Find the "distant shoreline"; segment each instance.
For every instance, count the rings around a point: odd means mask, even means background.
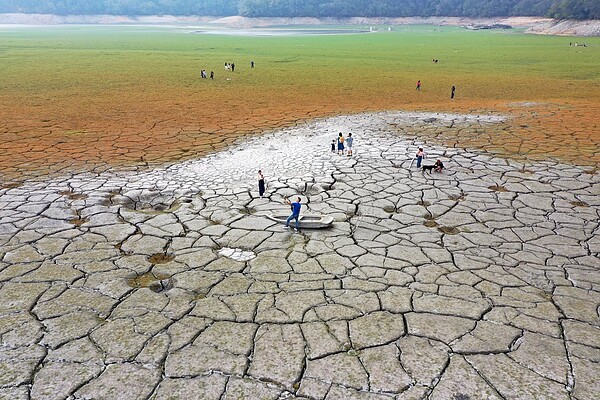
[[[476,18],[444,17],[367,18],[363,17],[343,18],[248,18],[239,16],[223,17],[199,16],[174,16],[170,15],[140,16],[88,15],[20,14],[0,14],[0,25],[52,25],[75,24],[213,24],[233,29],[246,29],[279,25],[387,25],[392,26],[422,24],[445,26],[489,25],[500,24],[518,28],[527,28],[527,33],[558,35],[581,36],[600,36],[600,20],[577,21],[571,20],[556,20],[539,17]]]

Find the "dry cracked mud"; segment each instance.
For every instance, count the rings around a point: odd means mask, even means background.
[[[0,197],[0,399],[361,399],[560,399],[583,400],[598,398],[600,366],[600,177],[597,166],[567,164],[559,161],[501,157],[494,152],[433,144],[427,132],[442,132],[449,137],[474,130],[495,132],[506,122],[502,116],[381,112],[323,119],[271,132],[205,157],[150,169],[84,171],[2,186]],[[333,228],[292,233],[264,216],[273,211],[288,212],[283,197],[301,195],[304,210],[334,216]],[[417,146],[426,146],[426,165],[440,157],[448,168],[442,173],[424,173],[411,162]],[[355,157],[340,156],[328,150],[338,131],[354,133]],[[254,186],[258,168],[265,172],[268,192],[260,199]]]

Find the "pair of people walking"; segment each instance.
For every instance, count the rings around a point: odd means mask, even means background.
[[[202,69],[201,72],[201,77],[202,79],[206,79],[208,75],[206,70]],[[210,74],[210,79],[214,79],[214,71],[211,71]]]
[[[453,99],[454,99],[456,90],[456,87],[453,85],[451,88],[451,94],[450,98]],[[420,80],[418,80],[416,84],[416,90],[419,91],[421,90],[421,87],[422,85]],[[437,60],[434,61],[437,62]]]
[[[345,149],[347,146],[347,154],[349,157],[353,155],[353,140],[352,133],[349,133],[347,138],[344,138],[342,132],[340,132],[337,139],[337,146],[338,154],[343,156],[346,150]],[[332,153],[334,150],[334,143],[332,143]]]

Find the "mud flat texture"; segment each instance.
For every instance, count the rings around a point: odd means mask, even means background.
[[[413,134],[425,125],[451,132],[496,129],[504,117],[413,113],[373,113],[324,119],[268,133],[207,157],[153,169],[88,171],[24,183],[4,184],[0,196],[0,399],[458,399],[594,399],[600,394],[600,257],[600,177],[595,166],[505,158],[491,153],[433,145]],[[331,229],[294,233],[264,217],[273,210],[287,212],[283,197],[301,195],[304,211],[332,215],[336,221]],[[353,132],[355,156],[349,157],[330,152],[331,141],[340,132]],[[441,173],[422,172],[411,160],[420,145],[425,146],[427,166],[440,157],[448,168]],[[261,199],[256,192],[256,170],[265,172],[268,192]]]
[[[573,21],[573,20],[552,20],[548,21],[545,21],[530,28],[526,31],[529,33],[556,35],[583,36],[581,37],[600,36],[600,21],[596,20]]]

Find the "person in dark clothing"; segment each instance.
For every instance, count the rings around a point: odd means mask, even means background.
[[[254,64],[255,65],[253,60],[252,62],[251,60],[251,68],[254,68]]]
[[[211,71],[210,75],[210,79],[213,80],[214,80],[214,71]]]
[[[455,91],[456,89],[454,85],[451,88],[451,99],[453,99],[455,95]]]
[[[418,80],[416,86],[416,90],[420,91],[421,87],[421,82],[422,81]]]
[[[259,170],[258,173],[258,180],[259,194],[262,198],[265,192],[265,180],[261,170]]]
[[[433,167],[434,167],[434,171],[439,172],[441,173],[444,168],[444,165],[440,159],[438,159],[435,163]]]
[[[232,63],[231,66],[231,71],[234,72],[235,68],[235,63]]]

